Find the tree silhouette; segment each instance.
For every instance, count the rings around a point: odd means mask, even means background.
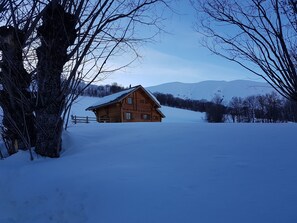
[[[233,0],[190,0],[197,11],[198,20],[197,25],[197,31],[205,37],[202,41],[203,45],[212,52],[238,64],[253,73],[263,78],[283,96],[289,99],[297,101],[297,77],[296,66],[297,62],[296,49],[297,43],[296,39],[297,29],[297,13],[295,0],[253,0],[249,1]]]
[[[32,146],[32,136],[36,137],[35,149],[38,154],[51,157],[58,157],[61,149],[61,137],[62,129],[72,104],[79,94],[76,90],[82,82],[87,83],[80,91],[85,89],[93,82],[104,78],[112,72],[125,66],[135,59],[138,55],[135,46],[147,38],[140,32],[136,32],[140,26],[150,26],[154,28],[152,36],[161,29],[158,27],[159,19],[158,13],[162,5],[167,6],[164,0],[101,0],[97,1],[81,0],[54,0],[50,1],[30,0],[3,0],[0,4],[0,16],[1,20],[0,37],[1,68],[0,81],[4,91],[1,93],[0,102],[4,112],[4,121],[3,126],[7,133],[13,132],[15,134],[5,134],[7,143],[12,150],[17,150],[15,144],[25,144],[27,149]],[[125,64],[115,67],[109,63],[114,56],[124,55],[125,53],[134,54],[131,60]],[[30,118],[34,121],[33,128],[29,128]],[[8,104],[6,98],[10,98]],[[13,43],[14,48],[10,48]]]

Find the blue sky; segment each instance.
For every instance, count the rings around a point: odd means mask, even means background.
[[[238,65],[230,62],[220,57],[213,54],[199,44],[199,34],[194,30],[195,14],[188,1],[174,1],[172,6],[177,13],[168,12],[164,25],[167,33],[163,33],[156,37],[154,43],[148,43],[139,48],[141,58],[125,69],[116,72],[110,75],[103,83],[108,84],[115,82],[123,86],[136,85],[140,84],[146,87],[169,82],[176,82],[193,83],[208,80],[226,80],[226,81],[242,79],[260,81],[261,79],[245,70]],[[118,62],[120,63],[120,58]]]

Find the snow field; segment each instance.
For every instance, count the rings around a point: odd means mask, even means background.
[[[295,139],[297,124],[218,124],[196,123],[147,123],[103,124],[92,123],[88,124],[72,125],[63,137],[65,148],[60,159],[37,158],[32,163],[27,152],[21,152],[0,162],[0,223],[17,222],[27,223],[40,222],[49,222],[150,223],[197,223],[215,223],[219,222],[242,223],[284,222],[293,223],[297,222],[297,161],[297,151]]]

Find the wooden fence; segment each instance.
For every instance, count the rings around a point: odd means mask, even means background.
[[[95,122],[97,121],[96,117],[90,117],[86,116],[86,117],[81,116],[71,115],[71,119],[74,124],[81,123],[86,123]]]

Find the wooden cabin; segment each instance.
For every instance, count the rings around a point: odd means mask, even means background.
[[[140,85],[131,88],[99,99],[96,104],[87,108],[86,110],[93,111],[95,114],[98,122],[161,122],[163,117],[165,118],[164,114],[159,110],[161,106],[157,99],[148,91]]]

